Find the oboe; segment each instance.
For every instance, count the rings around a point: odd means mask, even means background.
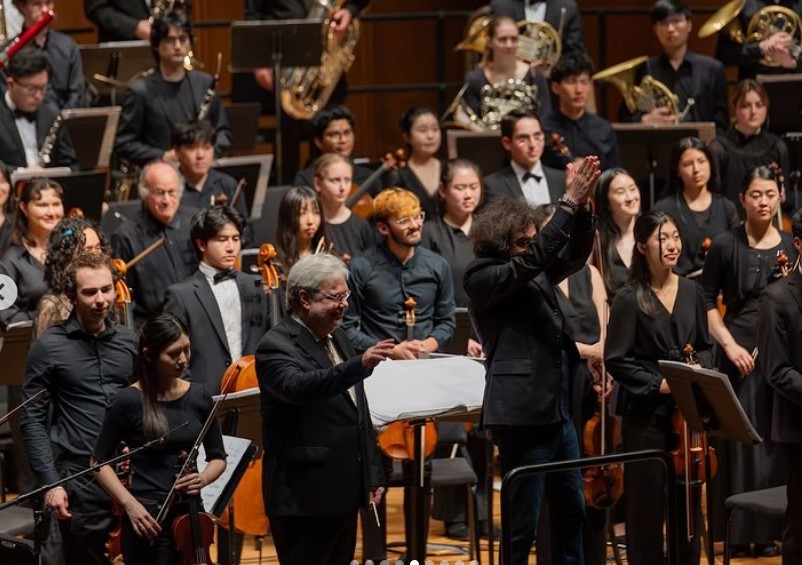
[[[50,165],[52,160],[52,152],[55,146],[59,130],[63,122],[63,118],[61,114],[58,115],[49,129],[38,152],[38,163],[39,167],[44,168]]]
[[[214,75],[211,83],[205,94],[198,113],[197,120],[203,120],[207,118],[210,110],[212,102],[216,93],[216,86],[221,72],[222,58],[222,53],[218,51],[217,60],[217,66],[215,75]]]

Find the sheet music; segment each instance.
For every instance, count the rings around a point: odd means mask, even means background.
[[[251,443],[251,440],[231,436],[223,435],[224,446],[227,456],[227,463],[225,471],[213,482],[202,489],[201,494],[204,509],[208,512],[212,511],[237,467]],[[197,464],[199,472],[203,471],[207,464],[204,446],[201,445],[198,452]]]

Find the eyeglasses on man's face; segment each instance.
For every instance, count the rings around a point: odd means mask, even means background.
[[[404,228],[410,226],[413,222],[418,223],[425,221],[425,212],[421,211],[419,214],[411,216],[407,216],[399,218],[392,218],[391,221],[399,227]]]

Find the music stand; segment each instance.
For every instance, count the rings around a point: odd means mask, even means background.
[[[778,135],[793,132],[802,132],[802,74],[780,74],[776,75],[757,75],[756,80],[763,85],[770,100],[776,101],[769,106],[768,119],[767,123],[770,131]]]
[[[709,143],[715,136],[715,124],[711,122],[687,122],[678,124],[663,125],[636,123],[613,123],[612,126],[617,135],[622,165],[632,176],[640,186],[649,185],[649,209],[653,208],[657,195],[661,192],[668,180],[666,176],[669,166],[671,151],[678,141],[686,137],[698,137],[705,143]]]
[[[6,330],[0,334],[0,365],[3,369],[0,373],[0,385],[13,386],[21,386],[24,378],[28,353],[33,337],[33,321],[28,321],[11,324]],[[4,290],[0,288],[0,295]]]
[[[246,185],[240,198],[245,198],[246,209],[250,211],[249,220],[256,220],[261,218],[263,205],[266,198],[270,173],[273,162],[273,155],[266,154],[226,157],[215,160],[212,164],[212,168],[229,175],[238,180],[245,179]]]
[[[454,311],[455,315],[456,327],[452,339],[444,348],[444,353],[456,355],[466,355],[469,339],[471,338],[473,331],[472,323],[467,308],[463,307],[456,307]]]
[[[62,200],[65,215],[74,208],[80,208],[84,216],[100,223],[102,214],[102,207],[108,183],[108,172],[100,170],[91,171],[73,172],[63,168],[54,168],[50,169],[25,171],[12,173],[12,185],[16,188],[18,183],[41,177],[53,179],[61,185],[64,191]]]
[[[143,72],[154,66],[153,56],[149,42],[145,40],[125,41],[103,43],[95,45],[78,45],[86,81],[99,91],[100,96],[109,96],[110,105],[116,105],[118,88],[125,90],[130,82]]]
[[[283,154],[281,126],[282,121],[281,88],[282,67],[319,67],[323,50],[321,28],[321,22],[313,20],[290,20],[244,21],[231,22],[231,63],[229,67],[230,72],[252,71],[259,68],[272,67],[274,75],[274,85],[276,128],[275,150],[277,167],[276,172],[277,184],[283,184],[282,160]]]
[[[499,170],[506,166],[507,156],[500,143],[500,131],[478,132],[456,129],[451,129],[446,131],[447,154],[449,159],[464,158],[475,162],[486,175]]]
[[[108,169],[114,145],[121,109],[120,105],[110,107],[84,108],[67,109],[62,112],[64,124],[73,140],[80,139],[80,143],[74,146],[80,170]]]
[[[705,468],[707,516],[707,554],[710,565],[714,565],[713,540],[713,509],[712,490],[710,481],[711,460],[707,439],[711,436],[751,444],[761,443],[762,439],[749,420],[736,396],[727,376],[717,371],[702,368],[678,362],[659,360],[660,373],[665,378],[680,412],[691,430],[705,435]]]

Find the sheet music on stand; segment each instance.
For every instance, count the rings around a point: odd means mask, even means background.
[[[223,435],[224,448],[227,455],[226,459],[227,463],[225,470],[217,479],[202,489],[201,494],[204,509],[219,518],[228,503],[242,476],[256,452],[256,448],[250,440],[231,436]],[[199,472],[203,471],[207,464],[204,446],[200,446],[197,459]]]

